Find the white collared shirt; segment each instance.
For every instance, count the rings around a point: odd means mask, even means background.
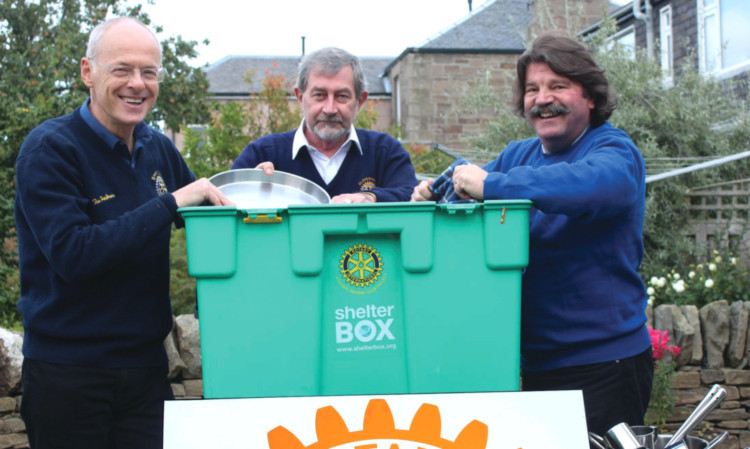
[[[304,133],[304,128],[305,124],[303,120],[296,132],[293,140],[292,155],[292,159],[296,158],[300,149],[306,147],[322,179],[328,184],[331,182],[338,172],[352,144],[355,144],[361,155],[362,151],[353,123],[351,126],[348,138],[345,142],[333,156],[329,158],[310,145]]]

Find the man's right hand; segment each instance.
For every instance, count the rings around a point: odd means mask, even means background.
[[[431,186],[434,180],[432,179],[421,182],[415,187],[411,196],[411,201],[432,201],[434,197],[432,192],[429,187]]]
[[[269,176],[273,175],[274,171],[274,166],[272,162],[261,162],[254,168],[263,170],[264,174],[268,175]]]
[[[220,206],[230,206],[235,204],[230,200],[214,185],[207,178],[202,178],[181,188],[173,193],[178,208],[192,206],[197,206],[207,202],[213,205]]]

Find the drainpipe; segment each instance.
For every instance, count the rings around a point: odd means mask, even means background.
[[[633,14],[636,19],[644,22],[646,30],[646,47],[647,55],[651,58],[653,57],[654,41],[654,36],[652,14],[652,9],[651,0],[645,0],[645,14],[641,12],[641,0],[634,0],[632,5]]]

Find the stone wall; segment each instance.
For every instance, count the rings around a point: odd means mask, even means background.
[[[737,449],[750,447],[750,362],[748,356],[750,301],[729,304],[725,301],[717,301],[699,309],[694,306],[663,305],[646,311],[650,326],[659,330],[666,330],[671,339],[670,343],[681,347],[681,353],[675,359],[677,367],[672,386],[676,407],[667,421],[667,430],[673,432],[681,424],[714,384],[719,384],[727,390],[727,398],[703,422],[693,434],[709,440],[724,431],[729,431],[729,438],[714,449]],[[18,413],[21,399],[20,382],[20,334],[0,329],[0,393],[0,449],[28,447],[24,425]],[[183,315],[175,318],[175,328],[165,341],[170,363],[170,377],[176,399],[200,399],[203,395],[198,321],[191,315]]]
[[[0,386],[0,449],[29,449],[25,426],[20,416],[19,408],[22,398],[20,371],[22,359],[21,351],[22,337],[19,333],[0,329]],[[183,315],[175,318],[175,327],[165,341],[169,361],[171,385],[176,399],[201,399],[203,395],[199,332],[198,321],[191,315]]]
[[[727,301],[717,301],[699,309],[694,306],[661,305],[654,310],[647,310],[650,327],[667,331],[670,338],[669,343],[681,347],[681,352],[675,359],[677,369],[672,384],[672,392],[675,399],[675,409],[667,421],[667,431],[672,432],[680,426],[712,386],[719,383],[727,392],[727,397],[701,424],[692,434],[710,440],[724,431],[730,435],[717,449],[734,449],[750,447],[750,374],[748,354],[750,302],[735,302],[730,305]]]

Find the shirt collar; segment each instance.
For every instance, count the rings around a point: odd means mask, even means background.
[[[92,98],[88,98],[81,107],[81,115],[83,119],[87,124],[106,144],[110,148],[114,149],[119,142],[124,143],[117,137],[103,126],[93,115],[90,110],[89,105]],[[152,136],[151,128],[143,121],[136,125],[134,131],[135,141],[134,148],[134,152],[144,146],[147,142],[151,140]]]
[[[296,130],[293,141],[292,154],[292,159],[296,158],[301,148],[308,147],[314,148],[309,143],[304,133],[304,129],[305,123],[303,119],[300,125]],[[353,123],[350,128],[349,135],[347,139],[341,147],[344,147],[350,140],[355,145],[361,154],[363,154],[361,146]]]

